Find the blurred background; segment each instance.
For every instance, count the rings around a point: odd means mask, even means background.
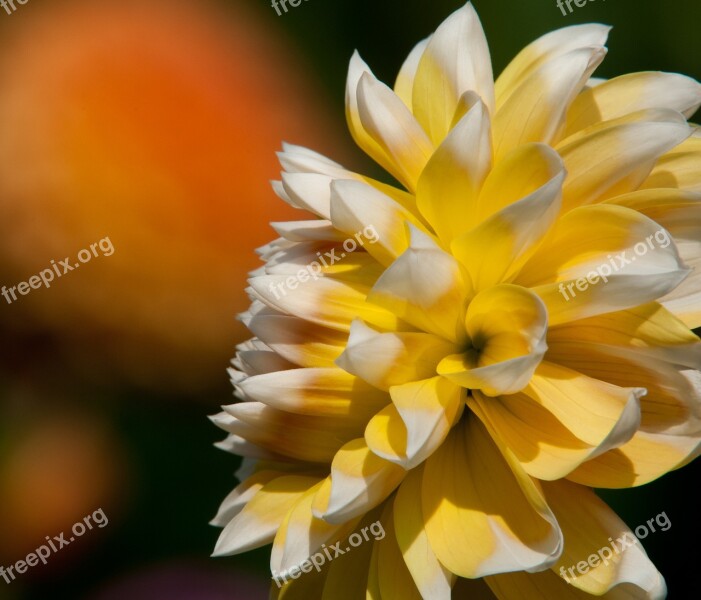
[[[246,308],[245,274],[258,265],[253,250],[275,236],[267,222],[296,217],[268,188],[279,171],[274,153],[283,141],[309,146],[357,170],[382,176],[353,146],[345,128],[343,106],[346,66],[356,47],[380,78],[391,83],[408,51],[463,2],[459,0],[307,0],[279,16],[268,0],[119,0],[31,0],[0,10],[0,285],[11,287],[108,236],[114,250],[9,304],[0,297],[0,565],[7,566],[101,507],[109,520],[12,582],[0,581],[0,599],[201,600],[266,599],[268,549],[228,559],[209,559],[219,531],[206,525],[232,487],[239,460],[212,447],[222,436],[205,417],[232,400],[225,368],[245,333],[234,316]],[[701,10],[698,0],[594,0],[564,17],[554,0],[474,0],[489,38],[496,74],[529,41],[554,28],[592,20],[614,25],[607,58],[597,76],[609,77],[636,70],[676,71],[701,79]],[[700,532],[696,494],[701,468],[698,463],[641,489],[602,494],[633,528],[665,510],[673,527],[649,537],[644,546],[669,582],[670,598],[692,598],[699,552],[683,550]]]

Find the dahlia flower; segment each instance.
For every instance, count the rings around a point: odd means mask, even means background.
[[[701,325],[701,251],[701,134],[686,121],[701,104],[701,85],[682,75],[646,72],[603,81],[591,78],[606,53],[607,26],[580,25],[551,32],[525,48],[494,82],[487,43],[476,12],[468,2],[411,52],[391,89],[376,79],[357,53],[350,62],[346,100],[348,125],[357,144],[397,180],[396,187],[361,176],[307,149],[286,145],[280,157],[284,172],[273,188],[285,202],[314,214],[314,219],[273,225],[281,237],[259,251],[266,265],[250,277],[251,309],[241,317],[255,337],[238,348],[231,375],[239,400],[212,419],[229,434],[219,447],[245,457],[238,486],[226,499],[213,523],[224,527],[214,555],[231,555],[271,543],[274,598],[358,599],[541,598],[664,598],[666,584],[639,544],[631,544],[580,574],[566,570],[632,533],[590,488],[625,488],[647,483],[695,458],[701,448],[701,345],[691,329]],[[379,521],[384,535],[346,543]],[[323,568],[309,557],[326,555]]]

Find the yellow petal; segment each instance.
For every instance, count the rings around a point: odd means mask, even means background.
[[[384,538],[375,542],[373,546],[372,565],[369,579],[377,579],[368,583],[370,587],[378,590],[381,600],[422,600],[422,596],[414,583],[405,563],[402,553],[397,541],[392,503],[388,503],[380,519],[386,533]]]
[[[257,298],[275,309],[322,326],[341,331],[349,331],[352,320],[358,317],[381,328],[395,330],[400,328],[398,318],[389,311],[365,301],[370,288],[367,283],[353,283],[340,281],[329,277],[321,277],[304,282],[295,275],[256,276],[249,281]]]
[[[444,441],[453,425],[460,419],[464,406],[465,393],[463,389],[440,376],[392,387],[390,393],[393,403],[405,424],[407,433],[406,460],[402,460],[400,464],[407,469],[411,469],[422,462],[436,450]]]
[[[656,72],[642,72],[629,74],[614,78],[597,86],[588,88],[581,92],[571,106],[567,116],[567,126],[565,135],[570,135],[597,123],[618,118],[637,111],[646,109],[665,108],[683,113],[687,118],[692,116],[701,104],[701,85],[693,79],[682,75]]]
[[[300,570],[295,571],[296,579],[289,576],[284,578],[279,575],[271,583],[269,600],[308,600],[315,597],[323,587],[327,576],[327,571],[325,570],[318,572],[313,568],[308,574]]]
[[[378,81],[372,74],[366,72],[361,75],[357,90],[358,112],[362,126],[390,160],[392,167],[389,171],[410,191],[414,191],[420,175],[434,149],[433,145],[424,131],[409,110],[398,96],[384,84]]]
[[[473,579],[458,578],[453,590],[453,597],[457,599],[469,598],[469,600],[496,600],[497,598],[485,582],[486,578],[473,580]]]
[[[365,439],[368,446],[378,456],[394,463],[400,464],[406,461],[407,429],[397,409],[394,404],[390,404],[380,411],[369,421],[365,430]]]
[[[339,331],[315,325],[301,319],[276,312],[258,314],[242,320],[253,334],[278,354],[289,361],[303,367],[332,367],[335,361],[342,352],[347,339],[347,334]]]
[[[214,556],[225,556],[241,553],[270,543],[287,514],[298,500],[308,491],[318,484],[319,478],[304,476],[290,475],[276,478],[264,485],[247,504],[240,513],[233,518],[221,534],[214,552]]]
[[[647,179],[641,184],[641,189],[668,188],[674,188],[701,193],[701,171],[698,167],[701,160],[701,130],[696,128],[691,138],[676,147],[665,155],[661,157]]]
[[[431,225],[447,248],[453,239],[473,227],[476,211],[476,205],[480,189],[492,165],[491,131],[488,110],[481,101],[477,100],[476,104],[457,123],[431,157],[418,182],[417,191],[417,205],[422,214]]]
[[[355,532],[370,530],[373,535],[356,547],[338,557],[334,557],[333,561],[323,567],[324,571],[327,575],[323,588],[322,600],[356,600],[365,598],[375,539],[380,539],[384,531],[382,524],[379,520],[382,508],[369,512],[359,523]],[[318,588],[303,600],[309,600],[318,596]],[[377,530],[377,535],[373,534]]]
[[[511,284],[503,284],[488,289],[475,297],[468,307],[465,320],[467,333],[470,341],[470,349],[463,353],[446,357],[438,364],[438,373],[458,385],[472,389],[479,389],[489,396],[518,392],[525,387],[546,351],[545,337],[547,330],[547,314],[544,306],[538,297],[529,290]]]
[[[594,487],[626,487],[647,483],[680,466],[698,455],[701,448],[701,377],[697,371],[681,370],[676,366],[650,357],[636,350],[618,350],[608,345],[576,342],[554,342],[551,356],[560,363],[589,376],[622,387],[632,380],[648,392],[640,399],[642,424],[631,440],[583,465],[569,476],[574,480],[586,482]]]
[[[314,515],[330,523],[340,524],[353,518],[364,514],[386,499],[400,483],[406,474],[404,469],[378,456],[371,451],[362,437],[348,443],[337,452],[331,465],[331,474],[327,482],[329,488],[327,497],[322,494],[317,496],[312,507]]]
[[[584,344],[600,344],[626,350],[635,350],[652,358],[690,367],[701,370],[701,355],[698,337],[692,333],[686,325],[661,305],[653,302],[628,309],[575,321],[549,328],[548,341],[554,348],[561,344],[571,343]]]
[[[265,485],[274,479],[283,475],[283,472],[274,470],[262,470],[252,474],[239,484],[225,499],[222,503],[215,517],[209,524],[219,527],[223,527],[227,525]]]
[[[492,215],[477,227],[454,240],[451,246],[452,253],[468,271],[475,292],[480,292],[498,284],[510,282],[522,267],[536,251],[540,243],[551,228],[560,210],[561,191],[565,173],[561,170],[554,178],[528,196]],[[490,252],[483,252],[488,247]]]
[[[409,246],[409,238],[406,227],[407,222],[427,233],[426,228],[412,213],[372,186],[363,182],[348,180],[341,180],[331,183],[331,218],[335,227],[347,233],[351,242],[344,241],[345,247],[339,258],[344,260],[348,248],[357,247],[358,241],[353,236],[360,232],[367,231],[363,241],[364,249],[384,266],[389,266]]]
[[[392,172],[396,169],[391,158],[386,151],[366,130],[361,121],[358,100],[358,89],[360,80],[365,73],[372,75],[371,69],[360,57],[356,50],[352,56],[349,66],[346,88],[345,102],[346,106],[346,119],[353,138],[360,148],[388,172]]]
[[[563,578],[548,570],[540,573],[510,573],[486,578],[485,580],[498,600],[591,600],[592,596],[566,583]],[[622,584],[602,596],[602,600],[649,600],[650,596],[646,595],[638,588],[629,584]]]
[[[494,82],[488,46],[479,18],[472,4],[468,2],[445,20],[432,36],[420,60],[414,81],[413,94],[413,111],[417,118],[436,145],[440,144],[449,131],[460,98],[467,91],[475,91],[493,114],[494,103]]]
[[[657,434],[638,431],[629,442],[619,448],[610,451],[585,463],[568,476],[570,480],[587,486],[599,488],[628,488],[646,484],[668,473],[672,470],[683,466],[701,454],[700,431],[688,436]]]
[[[412,332],[394,332],[380,333],[368,327],[360,320],[355,320],[351,326],[351,330],[346,349],[336,362],[342,369],[359,377],[381,390],[389,390],[390,386],[402,384],[428,378],[436,374],[436,367],[441,359],[457,350],[457,346],[431,334]]]
[[[593,47],[601,47],[605,45],[610,27],[597,24],[586,24],[562,28],[550,32],[539,38],[527,46],[511,61],[498,78],[495,86],[497,109],[501,107],[516,91],[521,83],[545,63],[558,58],[574,50]]]
[[[445,443],[425,462],[422,486],[422,506],[430,545],[439,561],[452,572],[462,577],[475,578],[497,573],[521,570],[541,570],[554,562],[561,551],[561,536],[554,518],[537,487],[513,460],[507,462],[476,418],[465,419],[454,428]]]
[[[639,398],[645,393],[645,389],[625,387],[620,387],[587,377],[575,371],[544,361],[537,370],[530,383],[523,393],[549,411],[579,439],[593,446],[602,446],[608,448],[620,446],[631,438],[640,425],[640,409]]]
[[[673,238],[683,260],[694,271],[678,287],[660,300],[667,308],[680,318],[691,328],[701,327],[701,193],[671,188],[659,189],[646,189],[611,199],[609,203],[627,207],[638,211],[659,223],[672,237],[661,231],[656,234],[655,242],[659,245],[670,244]]]
[[[314,554],[325,546],[344,539],[357,525],[360,519],[354,519],[342,525],[332,525],[314,516],[312,510],[312,503],[315,496],[324,483],[319,482],[304,493],[295,503],[286,515],[275,537],[271,554],[271,571],[274,576],[285,577],[293,574]]]
[[[632,584],[647,594],[643,597],[662,599],[666,597],[666,586],[664,580],[648,557],[633,533],[611,509],[588,488],[564,481],[543,483],[546,498],[556,515],[565,538],[565,547],[557,564],[552,567],[553,571],[563,577],[567,576],[567,580],[572,586],[595,596],[601,596],[616,586],[625,583]],[[584,573],[575,570],[582,562],[587,562]]]
[[[474,391],[467,404],[480,419],[494,439],[498,439],[512,451],[524,470],[530,475],[541,480],[554,480],[566,476],[594,454],[597,448],[578,439],[547,410],[523,394],[516,394],[494,398],[485,397],[478,391]]]
[[[430,545],[424,525],[424,517],[421,505],[416,499],[421,497],[423,467],[418,467],[410,472],[400,486],[394,501],[393,512],[396,538],[407,568],[422,597],[434,600],[450,600],[452,587],[455,581],[455,576],[440,563]]]
[[[701,327],[701,256],[699,252],[701,244],[695,243],[690,245],[679,244],[680,255],[685,258],[688,267],[694,271],[675,289],[659,300],[668,310],[674,314],[690,328],[696,328]]]
[[[411,110],[413,105],[413,91],[414,81],[420,60],[428,44],[430,37],[418,43],[412,50],[403,64],[395,82],[394,91],[407,107]]]
[[[563,323],[613,311],[625,309],[658,299],[677,287],[689,273],[674,245],[659,246],[654,242],[657,232],[662,231],[659,225],[636,211],[613,205],[598,205],[578,208],[569,212],[559,219],[552,233],[515,279],[515,283],[532,288],[546,304],[551,325]]]
[[[603,48],[595,46],[576,49],[550,60],[525,77],[509,99],[504,102],[497,111],[494,121],[494,148],[496,160],[500,160],[516,147],[531,142],[541,142],[549,144],[558,140],[564,130],[566,114],[570,104],[586,83],[593,72],[603,60],[607,51]]]
[[[219,424],[232,434],[238,435],[256,445],[281,455],[308,462],[330,462],[338,449],[345,443],[362,435],[364,424],[363,418],[354,421],[342,416],[325,417],[302,415],[281,411],[258,402],[250,401],[223,407],[233,418],[229,424]]]
[[[388,396],[374,387],[338,368],[314,368],[312,369],[294,369],[276,372],[250,377],[241,382],[239,386],[245,398],[260,402],[277,409],[303,415],[344,417],[350,422],[364,422],[387,404]]]
[[[368,296],[369,302],[376,304],[381,312],[390,312],[405,321],[424,331],[440,336],[451,342],[455,342],[464,337],[462,319],[467,291],[458,263],[451,255],[443,251],[428,237],[412,227],[411,232],[411,246],[384,273],[379,279]]]
[[[480,193],[477,211],[476,221],[480,223],[492,215],[542,189],[563,171],[563,164],[561,159],[555,151],[545,144],[534,143],[524,145],[515,149],[502,160],[496,164],[488,176]]]
[[[692,133],[684,117],[676,111],[660,109],[651,109],[637,112],[622,118],[592,126],[564,140],[556,148],[563,158],[568,175],[564,188],[563,208],[568,209],[596,202],[635,190],[643,183],[654,163],[659,157],[685,140]]]

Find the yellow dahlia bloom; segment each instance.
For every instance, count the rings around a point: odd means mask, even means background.
[[[240,484],[225,501],[213,523],[224,527],[214,554],[233,554],[272,543],[273,592],[280,598],[443,600],[462,597],[511,599],[664,598],[666,584],[639,544],[623,545],[632,532],[589,488],[628,488],[646,483],[692,460],[701,449],[701,345],[691,329],[701,325],[701,256],[701,135],[685,121],[701,104],[701,85],[685,76],[641,72],[605,81],[590,79],[606,52],[607,26],[583,24],[549,33],[523,50],[494,83],[488,47],[477,15],[469,2],[410,53],[392,90],[377,80],[357,54],[351,60],[347,86],[347,119],[356,143],[402,184],[395,188],[356,174],[311,151],[287,145],[279,157],[285,172],[273,188],[283,200],[317,218],[274,225],[281,238],[259,251],[266,264],[250,278],[252,306],[241,318],[256,337],[240,346],[231,373],[239,400],[213,419],[230,434],[219,446],[245,457]],[[581,573],[566,570],[620,539],[621,551]],[[381,523],[384,534],[348,545],[349,536]],[[310,556],[328,556],[319,570]]]

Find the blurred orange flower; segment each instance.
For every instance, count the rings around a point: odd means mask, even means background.
[[[30,335],[61,350],[76,369],[99,378],[112,373],[136,383],[161,389],[199,391],[224,381],[223,372],[235,342],[244,336],[234,317],[248,303],[242,291],[247,272],[258,264],[251,250],[271,237],[267,222],[288,219],[294,214],[270,193],[267,180],[279,174],[274,155],[281,139],[327,149],[336,127],[327,120],[316,89],[290,47],[281,41],[272,16],[249,11],[237,2],[226,12],[206,2],[123,1],[117,2],[72,1],[57,5],[26,4],[20,16],[3,20],[0,77],[0,284],[11,286],[108,235],[115,247],[115,254],[8,306],[0,298],[0,334],[15,348]]]

